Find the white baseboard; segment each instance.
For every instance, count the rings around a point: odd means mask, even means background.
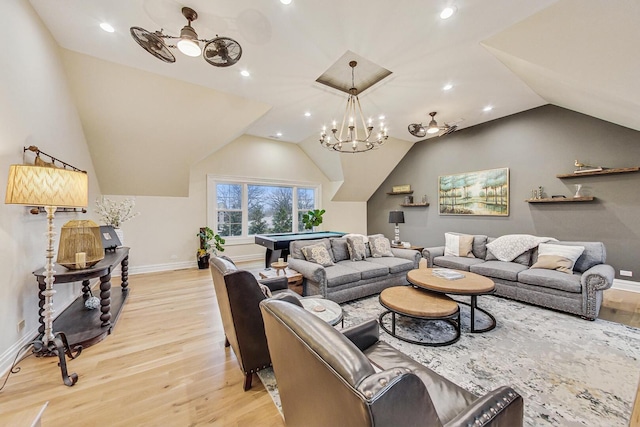
[[[150,273],[175,270],[195,268],[198,266],[195,260],[193,261],[185,261],[169,263],[138,266],[129,266],[129,274],[132,275]],[[233,261],[237,263],[242,262],[251,262],[264,260],[264,254],[248,254],[250,255],[233,256]],[[113,276],[120,276],[119,269],[114,269]]]
[[[169,263],[161,264],[155,264],[140,266],[129,266],[129,275],[141,274],[184,269],[195,268],[198,266],[195,260],[193,261],[185,261]]]
[[[20,340],[7,349],[4,353],[0,355],[0,380],[1,378],[0,385],[4,380],[4,378],[14,361],[16,356],[17,351],[23,346],[31,341],[38,336],[38,326],[32,330],[28,331]]]
[[[618,279],[614,279],[612,289],[615,289],[627,291],[640,293],[640,282],[637,282],[628,280]]]

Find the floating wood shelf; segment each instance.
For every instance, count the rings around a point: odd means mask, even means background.
[[[600,171],[586,172],[580,173],[558,174],[556,178],[577,178],[586,176],[601,175],[617,174],[624,173],[636,172],[640,171],[640,167],[631,167],[627,168],[617,168],[605,169]]]
[[[425,207],[429,206],[429,203],[425,203],[427,202],[423,203],[418,203],[404,204],[400,204],[400,206],[405,207]]]
[[[385,194],[392,195],[402,195],[413,194],[413,190],[409,190],[411,191],[392,192],[388,192]]]
[[[531,203],[555,203],[578,202],[589,202],[595,200],[595,197],[590,196],[586,197],[579,197],[557,198],[552,198],[532,199],[528,199],[524,202]]]

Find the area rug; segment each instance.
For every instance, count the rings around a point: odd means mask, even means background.
[[[583,426],[624,427],[628,426],[640,372],[640,329],[602,320],[588,321],[574,316],[492,296],[479,297],[478,305],[493,314],[497,321],[497,327],[488,333],[470,334],[468,306],[462,306],[462,335],[458,342],[446,347],[424,347],[400,341],[381,331],[381,338],[414,359],[476,395],[482,395],[502,385],[510,385],[523,396],[525,404],[525,426]],[[344,304],[345,328],[377,317],[384,311],[376,296]],[[449,334],[448,327],[432,323],[420,325],[411,320],[398,317],[397,327],[410,336],[421,339],[438,339],[438,334]],[[280,410],[280,403],[273,371],[269,369],[258,374]]]

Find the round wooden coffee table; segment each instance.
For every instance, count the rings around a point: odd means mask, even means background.
[[[380,327],[394,337],[410,343],[429,346],[442,346],[452,344],[460,338],[460,314],[458,304],[448,296],[424,291],[408,286],[397,286],[385,289],[380,293],[379,300],[381,305],[388,309],[379,316]],[[440,320],[451,324],[455,329],[455,336],[449,340],[436,342],[415,340],[396,334],[396,314],[422,320]],[[383,318],[391,312],[391,330],[384,325]]]
[[[460,271],[465,277],[452,280],[448,280],[434,275],[432,267],[424,269],[416,269],[412,270],[407,273],[407,280],[412,284],[422,289],[443,294],[463,295],[467,295],[471,297],[471,303],[458,302],[470,306],[470,329],[472,333],[488,332],[496,327],[496,321],[493,315],[477,306],[477,296],[491,294],[495,291],[495,284],[491,279],[477,274],[465,271]],[[478,329],[475,325],[476,310],[487,316],[490,320],[490,325],[484,328]]]

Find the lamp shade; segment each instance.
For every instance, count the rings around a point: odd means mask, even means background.
[[[33,206],[78,207],[86,207],[88,203],[88,178],[87,173],[58,168],[27,165],[10,165],[5,203]]]
[[[396,223],[396,224],[400,223],[404,223],[404,212],[402,211],[390,211],[389,214],[389,223]]]

